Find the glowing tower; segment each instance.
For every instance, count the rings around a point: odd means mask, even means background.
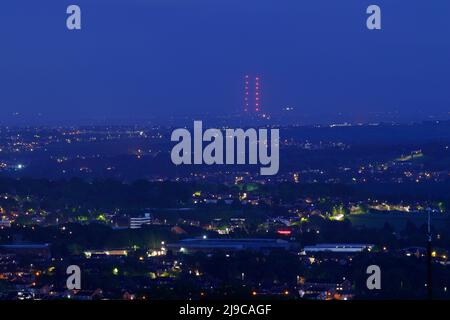
[[[261,76],[257,75],[253,77],[247,74],[244,79],[244,112],[258,114],[261,110],[261,96],[262,98],[261,89]]]

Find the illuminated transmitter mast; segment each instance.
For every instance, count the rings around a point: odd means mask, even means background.
[[[244,80],[244,109],[243,107],[245,113],[253,114],[258,115],[261,111],[261,100],[262,96],[261,85],[261,79],[262,79],[260,75],[253,76],[246,74]]]

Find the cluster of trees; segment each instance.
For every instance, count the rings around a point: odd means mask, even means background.
[[[0,230],[0,243],[10,243],[13,239],[41,243],[50,243],[52,252],[56,256],[62,256],[79,255],[85,250],[89,249],[136,248],[156,248],[160,247],[162,241],[170,242],[179,240],[179,237],[172,233],[169,226],[160,226],[156,225],[148,226],[138,230],[130,229],[114,230],[108,226],[98,223],[92,223],[87,225],[75,224],[61,226],[39,227],[13,227]]]
[[[92,208],[101,208],[105,209],[124,208],[167,207],[177,206],[187,202],[190,198],[192,194],[193,186],[184,183],[164,182],[150,182],[146,180],[139,180],[129,184],[110,179],[106,180],[97,180],[90,182],[76,178],[69,180],[50,181],[45,179],[30,179],[24,178],[20,179],[4,178],[0,178],[0,194],[7,194],[18,195],[23,198],[28,196],[32,196],[38,199],[41,207],[47,210],[51,210],[76,207],[81,206]],[[14,205],[14,200],[10,200],[2,199],[2,203],[9,206]]]

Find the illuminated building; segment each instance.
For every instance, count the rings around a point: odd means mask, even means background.
[[[264,252],[268,252],[276,250],[288,250],[290,246],[289,242],[281,239],[200,239],[195,238],[191,239],[185,239],[173,244],[168,244],[167,249],[182,253],[204,252],[223,251],[227,252],[244,250]]]
[[[151,218],[150,213],[147,213],[143,216],[145,217],[131,217],[130,220],[130,229],[140,229],[143,225],[150,224],[151,222]]]

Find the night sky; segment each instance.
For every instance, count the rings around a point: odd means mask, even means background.
[[[397,112],[404,114],[427,113],[449,113],[450,106],[450,2],[439,0],[427,1],[405,0],[93,0],[3,0],[0,5],[0,121],[21,117],[33,119],[38,116],[47,120],[126,118],[135,117],[157,117],[162,119],[171,115],[224,114],[237,112],[242,106],[242,79],[246,73],[262,75],[263,109],[275,113],[288,106],[295,107],[297,113],[313,114]],[[382,31],[369,31],[366,27],[366,8],[371,4],[379,4],[382,10]],[[66,27],[66,7],[71,4],[80,5],[82,12],[82,31],[69,31]]]

